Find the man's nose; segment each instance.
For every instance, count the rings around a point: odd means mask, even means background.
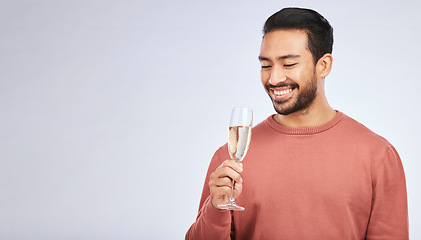
[[[271,75],[269,81],[269,83],[275,86],[281,82],[282,82],[286,81],[287,77],[286,76],[282,70],[278,68],[273,68],[272,72],[271,70]]]

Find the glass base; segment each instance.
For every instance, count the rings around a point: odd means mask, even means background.
[[[243,207],[239,206],[233,201],[229,201],[228,203],[224,204],[218,205],[218,208],[228,210],[240,211],[244,211],[246,209]]]

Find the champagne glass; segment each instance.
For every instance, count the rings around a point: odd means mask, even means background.
[[[231,159],[237,162],[241,162],[244,158],[248,150],[251,138],[251,131],[252,127],[253,113],[252,109],[238,107],[233,108],[229,127],[228,142],[228,149]],[[237,205],[234,200],[234,194],[235,182],[236,181],[232,180],[230,200],[225,204],[218,205],[218,208],[222,209],[242,211],[246,208]]]

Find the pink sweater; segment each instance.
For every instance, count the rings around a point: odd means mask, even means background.
[[[186,239],[230,239],[230,234],[237,239],[313,239],[317,240],[342,239],[365,239],[392,240],[408,239],[408,216],[405,177],[401,161],[396,151],[391,144],[359,123],[339,111],[332,120],[320,126],[305,128],[287,128],[276,123],[271,116],[253,128],[250,148],[243,162],[244,166],[242,177],[244,181],[242,195],[235,201],[241,206],[246,207],[244,212],[233,212],[215,209],[209,201],[209,176],[225,159],[229,159],[227,145],[222,146],[215,154],[210,164],[204,186],[197,219],[187,232]]]

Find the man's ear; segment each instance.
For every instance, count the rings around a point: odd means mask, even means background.
[[[321,57],[318,61],[316,66],[318,71],[321,78],[325,78],[330,73],[332,66],[333,58],[331,54],[329,53],[327,53]]]

